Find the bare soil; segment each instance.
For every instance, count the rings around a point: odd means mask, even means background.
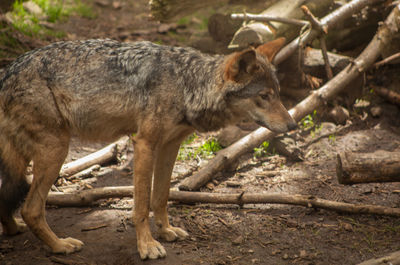
[[[132,198],[102,200],[96,206],[81,208],[47,208],[47,219],[50,226],[59,237],[72,236],[86,243],[82,251],[66,256],[52,254],[30,231],[13,237],[0,236],[0,264],[169,264],[355,264],[368,259],[381,256],[400,249],[400,218],[370,215],[351,215],[316,209],[283,205],[246,205],[241,208],[235,205],[212,205],[206,204],[192,205],[170,204],[169,209],[172,224],[186,229],[190,235],[187,240],[175,242],[162,242],[168,253],[166,259],[151,261],[141,261],[137,252],[135,230],[131,220]],[[337,182],[335,170],[337,152],[348,150],[363,152],[372,152],[379,149],[393,151],[400,149],[400,108],[387,103],[373,95],[369,106],[353,107],[349,127],[329,138],[323,138],[302,150],[305,155],[304,161],[296,162],[277,154],[255,159],[252,153],[243,158],[239,166],[234,172],[222,173],[203,190],[228,193],[249,192],[278,192],[294,194],[306,194],[330,200],[362,204],[384,205],[390,207],[400,207],[400,183],[341,185]],[[108,37],[123,41],[148,40],[174,45],[186,45],[195,31],[188,26],[166,25],[148,19],[147,1],[120,1],[103,0],[91,2],[98,15],[96,19],[71,18],[57,27],[67,32],[67,39],[103,38]],[[368,80],[384,86],[399,86],[398,68],[392,66],[370,74]],[[132,174],[116,174],[96,180],[93,187],[132,185]],[[174,183],[204,163],[194,159],[177,162],[173,175]],[[323,123],[321,130],[299,131],[297,139],[300,146],[326,132],[338,128],[332,123]],[[98,145],[84,146],[78,142],[73,142],[68,160],[74,159],[102,147]],[[372,117],[369,111],[372,106],[380,106],[384,112],[378,117]],[[277,171],[275,176],[268,176],[269,171]],[[239,184],[232,188],[228,181]],[[207,136],[200,134],[200,140]]]

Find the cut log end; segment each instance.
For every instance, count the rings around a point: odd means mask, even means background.
[[[400,182],[400,151],[395,151],[391,152],[382,150],[379,150],[372,153],[357,153],[348,151],[337,155],[336,171],[339,184],[349,184],[383,182]]]

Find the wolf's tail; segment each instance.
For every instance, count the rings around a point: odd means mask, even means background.
[[[29,150],[31,146],[26,141],[27,136],[21,126],[15,126],[7,117],[6,119],[0,108],[0,219],[3,220],[11,216],[20,205],[25,198],[29,190],[29,185],[26,179],[26,170],[30,160],[31,155]]]

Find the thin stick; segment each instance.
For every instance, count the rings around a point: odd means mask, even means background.
[[[398,52],[374,64],[375,67],[377,68],[385,64],[390,63],[390,62],[399,58],[400,58],[400,52]]]
[[[333,73],[330,65],[328,53],[327,55],[327,49],[325,37],[321,37],[320,40],[320,45],[322,54],[325,64],[325,69],[328,80],[332,79],[333,77]]]
[[[400,216],[400,209],[373,205],[359,205],[347,203],[331,201],[322,199],[309,195],[296,195],[272,193],[268,194],[247,193],[235,194],[224,194],[214,193],[196,192],[178,191],[170,190],[169,200],[184,203],[204,203],[227,204],[235,204],[239,205],[248,204],[285,204],[303,206],[311,208],[318,208],[340,212],[348,213],[369,214]],[[97,200],[101,199],[127,197],[132,197],[134,186],[120,186],[118,187],[105,187],[86,190],[76,193],[50,193],[47,200],[47,205],[55,205],[65,207],[87,206],[92,204]]]
[[[307,6],[303,5],[301,8],[303,12],[306,16],[310,23],[313,29],[317,30],[326,34],[328,33],[328,29],[326,24],[321,23],[312,13],[308,8]]]
[[[295,25],[300,26],[310,25],[309,24],[309,22],[304,20],[293,19],[289,18],[277,17],[268,15],[256,14],[246,13],[242,14],[238,14],[234,13],[236,14],[231,14],[231,18],[233,19],[240,20],[251,20],[263,22],[272,22],[270,21],[278,22]]]
[[[303,12],[309,20],[312,27],[314,29],[321,32],[324,35],[328,34],[328,29],[326,23],[325,25],[320,22],[312,13],[308,8],[307,6],[303,5],[301,8]],[[325,68],[328,80],[332,79],[333,78],[333,74],[332,70],[330,66],[329,59],[327,52],[327,47],[325,39],[325,36],[322,36],[320,38],[320,43],[322,55],[325,63]]]

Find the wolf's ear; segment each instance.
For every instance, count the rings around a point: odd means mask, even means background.
[[[233,54],[228,60],[225,66],[224,77],[225,80],[231,80],[236,82],[240,82],[241,77],[247,74],[252,74],[255,69],[257,64],[256,55],[256,51],[253,49],[249,49],[235,54]]]
[[[280,37],[282,38],[279,38],[264,44],[257,47],[257,52],[267,57],[270,62],[272,61],[277,53],[282,47],[285,44],[286,40],[284,37]]]

